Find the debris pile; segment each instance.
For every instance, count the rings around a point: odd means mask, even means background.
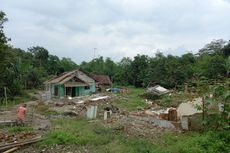
[[[41,140],[41,136],[35,136],[37,137],[30,138],[23,140],[18,141],[20,142],[15,141],[10,143],[5,143],[7,144],[0,145],[0,152],[9,153],[14,151],[25,145],[26,145],[37,142]]]
[[[181,119],[182,117],[183,116],[189,116],[197,113],[201,113],[202,111],[197,109],[197,107],[201,107],[202,103],[202,98],[196,98],[195,100],[184,103],[182,103],[178,106],[177,111],[178,111],[178,115]]]
[[[148,87],[147,90],[148,93],[157,94],[155,95],[160,95],[165,94],[169,92],[169,90],[159,85],[157,85],[153,87]]]
[[[49,105],[49,110],[57,112],[59,114],[65,115],[68,116],[81,116],[79,117],[87,116],[87,117],[92,119],[96,117],[97,109],[95,109],[93,108],[101,103],[103,104],[107,102],[109,102],[108,101],[110,97],[108,96],[103,96],[98,94],[96,95],[90,96],[86,96],[78,97],[71,99],[61,99],[53,101],[48,103]]]
[[[0,132],[0,145],[2,145],[15,142],[20,142],[34,137],[37,135],[33,132],[26,132],[12,133]]]
[[[145,114],[156,117],[157,118],[164,120],[173,121],[178,121],[177,112],[176,108],[171,107],[169,108],[164,108],[154,107],[150,109],[145,111]]]

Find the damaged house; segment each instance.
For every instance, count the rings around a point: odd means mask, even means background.
[[[96,84],[95,80],[83,72],[78,69],[72,71],[63,73],[60,75],[52,79],[45,82],[44,83],[46,87],[46,90],[50,92],[51,94],[51,96],[53,96],[61,98],[68,97],[72,97],[88,95],[95,92],[96,90]]]
[[[104,75],[90,74],[89,76],[95,80],[96,82],[96,87],[98,90],[99,91],[105,91],[106,89],[111,87],[112,83],[112,82],[109,77],[108,75]]]

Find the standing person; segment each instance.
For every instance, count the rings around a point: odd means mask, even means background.
[[[18,108],[17,111],[17,123],[20,125],[24,126],[25,116],[26,112],[27,108],[26,110],[27,105],[25,104],[24,104]]]

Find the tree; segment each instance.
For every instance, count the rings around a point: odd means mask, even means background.
[[[225,57],[229,57],[230,53],[230,42],[229,40],[228,44],[223,47],[221,51]]]
[[[117,68],[116,70],[116,65],[110,58],[106,58],[105,62],[104,63],[104,74],[109,75],[107,76],[113,77],[115,75]]]
[[[5,35],[3,30],[4,26],[3,26],[6,21],[8,21],[4,12],[0,11],[0,56],[1,54],[0,67],[0,101],[4,100],[3,99],[4,87],[10,88],[9,87],[13,80],[11,80],[11,78],[10,74],[14,73],[14,69],[13,56],[12,52],[7,44],[8,40],[6,36]]]
[[[0,11],[0,53],[1,57],[0,64],[0,71],[2,75],[5,69],[9,64],[10,59],[9,55],[7,51],[9,47],[7,44],[7,39],[4,33],[3,28],[4,28],[3,24],[7,21],[9,20],[6,17],[4,12]]]
[[[138,87],[144,86],[145,79],[145,75],[146,77],[148,67],[149,59],[147,55],[141,55],[137,54],[139,55],[135,56],[133,62],[131,64],[131,73],[133,81],[133,86],[134,84],[137,88]]]
[[[47,64],[48,60],[49,54],[48,50],[42,47],[38,46],[34,47],[32,47],[28,49],[32,54],[35,60],[35,66],[34,64],[35,68],[38,64],[41,68],[41,66],[47,67],[45,65]]]
[[[9,39],[5,36],[3,29],[4,28],[3,24],[7,21],[9,20],[6,18],[6,14],[4,12],[0,11],[0,44],[6,44],[7,43]]]
[[[184,71],[185,75],[185,80],[183,81],[188,82],[192,79],[194,74],[193,67],[196,61],[196,60],[195,56],[191,53],[187,53],[187,54],[182,55],[180,59],[181,69]]]
[[[74,62],[69,58],[63,58],[60,60],[61,72],[74,70],[75,69],[77,68],[77,64]]]
[[[230,55],[226,60],[226,66],[227,72],[226,77],[228,77],[229,79],[230,75]]]
[[[200,55],[209,54],[223,54],[222,50],[226,44],[227,43],[226,41],[222,39],[217,39],[219,40],[214,40],[207,44],[201,49],[200,49],[198,54]]]
[[[49,75],[56,75],[60,74],[62,70],[61,69],[61,64],[60,60],[57,56],[53,55],[49,55],[47,66],[47,70]]]
[[[104,74],[105,67],[104,60],[103,56],[98,57],[100,58],[96,58],[92,60],[89,64],[91,67],[92,72],[98,74]]]
[[[222,76],[224,77],[227,73],[227,69],[225,60],[223,56],[219,55],[214,55],[212,56],[208,55],[204,55],[206,56],[199,57],[195,66],[194,67],[194,72],[199,76],[204,76],[210,79],[214,79],[220,77],[218,76]]]
[[[131,66],[132,60],[128,57],[123,57],[125,58],[121,58],[123,59],[118,63],[116,73],[114,79],[115,82],[122,85],[128,85],[133,83],[131,71]]]
[[[34,68],[29,72],[27,76],[28,88],[30,88],[30,89],[39,87],[42,83],[46,80],[47,74],[43,67],[38,67]]]

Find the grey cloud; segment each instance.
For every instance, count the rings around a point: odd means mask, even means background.
[[[179,0],[175,1],[169,0],[83,0],[52,0],[48,1],[42,0],[10,0],[2,0],[1,4],[1,8],[7,15],[9,19],[5,29],[7,36],[12,38],[12,44],[16,47],[20,47],[24,49],[34,45],[40,45],[46,47],[53,54],[63,57],[70,57],[78,63],[84,60],[91,60],[93,55],[93,48],[97,48],[98,55],[108,56],[115,60],[119,60],[124,56],[128,56],[132,57],[139,53],[153,56],[154,52],[158,49],[167,54],[172,53],[176,55],[180,55],[191,50],[195,52],[213,39],[223,38],[228,40],[230,36],[228,32],[230,24],[228,17],[230,13],[230,5],[229,0]]]

